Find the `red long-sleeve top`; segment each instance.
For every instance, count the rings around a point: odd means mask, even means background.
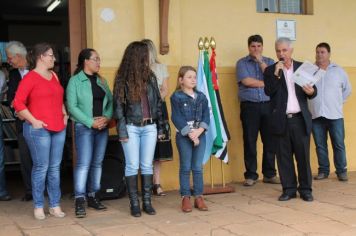
[[[52,131],[62,131],[65,127],[63,109],[62,111],[64,90],[60,84],[56,76],[53,73],[50,81],[46,79],[38,73],[32,70],[24,77],[20,83],[13,101],[13,106],[17,112],[19,112],[27,108],[35,118],[42,121],[47,124],[46,129]]]

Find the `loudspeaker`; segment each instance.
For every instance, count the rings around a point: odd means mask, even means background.
[[[118,136],[109,136],[108,142],[105,155],[102,166],[101,188],[100,193],[100,198],[103,200],[112,199],[116,199],[125,196],[126,192],[125,176],[124,174],[125,162],[124,155],[121,143],[119,140]]]

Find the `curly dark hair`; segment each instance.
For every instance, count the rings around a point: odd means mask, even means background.
[[[134,41],[128,45],[125,51],[120,65],[117,71],[115,79],[114,88],[114,97],[119,99],[120,102],[125,103],[125,97],[131,101],[136,102],[140,101],[141,91],[146,89],[146,86],[152,76],[152,72],[149,66],[149,52],[148,47],[144,42]],[[125,86],[126,88],[126,94],[125,94]]]

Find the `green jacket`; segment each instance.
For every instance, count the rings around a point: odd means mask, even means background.
[[[68,84],[66,91],[67,108],[69,113],[72,120],[83,124],[89,128],[91,128],[94,121],[93,116],[93,96],[92,92],[91,83],[88,77],[82,71],[77,74],[71,77]],[[97,84],[104,90],[106,94],[103,101],[103,115],[111,120],[113,113],[113,97],[111,92],[106,82],[103,84],[99,77],[97,80]]]

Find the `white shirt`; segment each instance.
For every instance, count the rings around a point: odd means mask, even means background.
[[[22,79],[23,79],[23,77],[30,71],[27,69],[18,69]]]
[[[333,63],[330,63],[326,70],[326,75],[322,78],[315,84],[317,88],[317,96],[314,98],[308,101],[310,111],[312,115],[312,119],[323,117],[329,119],[338,119],[343,118],[343,104],[351,93],[351,85],[348,76],[344,70],[339,66]]]
[[[158,86],[160,89],[162,85],[164,80],[168,79],[169,75],[168,73],[167,66],[163,64],[160,64],[156,63],[152,65],[151,68],[155,75],[157,79]]]

